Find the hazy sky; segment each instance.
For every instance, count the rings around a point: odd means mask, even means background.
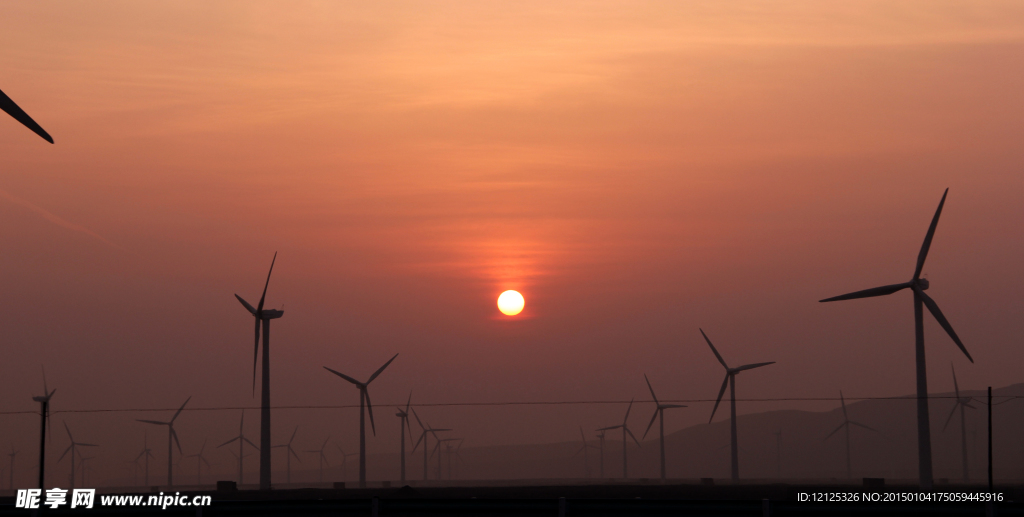
[[[976,360],[971,365],[929,316],[925,325],[931,391],[951,391],[950,362],[956,365],[962,388],[1020,383],[1024,189],[1024,4],[1017,2],[473,2],[152,2],[6,2],[0,5],[0,87],[55,137],[52,146],[11,119],[0,117],[0,224],[4,368],[0,411],[34,410],[44,363],[58,409],[176,407],[190,394],[195,408],[251,406],[252,319],[232,294],[257,302],[273,252],[279,253],[266,304],[286,311],[272,326],[273,403],[283,405],[357,404],[357,391],[321,367],[364,378],[396,352],[401,355],[370,388],[375,403],[452,402],[644,399],[646,372],[664,399],[714,399],[724,373],[696,329],[704,328],[729,363],[778,362],[738,378],[740,397],[900,396],[914,392],[912,297],[905,291],[884,299],[818,304],[820,298],[909,279],[928,224],[945,187],[951,189],[925,270],[935,298]],[[580,423],[589,428],[618,423],[620,405],[560,408],[424,409],[436,425],[459,427],[475,444],[571,439]],[[310,444],[329,431],[355,444],[354,410],[322,413],[275,412],[274,433],[284,437],[298,419],[308,426]],[[226,440],[237,427],[237,411],[183,415],[183,446],[198,448],[201,417]],[[26,416],[2,419],[0,439],[32,448],[37,420]],[[374,450],[391,450],[397,431],[392,410],[379,409]],[[527,309],[514,319],[499,315],[494,301],[505,288],[523,292]],[[57,415],[81,427],[86,441],[113,442],[95,416]],[[707,420],[711,404],[695,404],[666,420],[670,431]],[[779,408],[826,409],[838,404],[742,404],[740,413]],[[142,424],[125,424],[123,437],[137,441]],[[644,406],[633,425],[643,428],[652,408]]]

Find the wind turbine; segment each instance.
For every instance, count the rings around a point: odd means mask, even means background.
[[[44,139],[52,144],[54,143],[52,137],[37,123],[4,93],[0,90],[0,108],[25,126]]]
[[[365,412],[368,411],[372,430],[375,436],[375,428],[372,413],[372,406],[368,392],[368,386],[399,354],[395,354],[392,358],[371,375],[369,379],[364,383],[358,381],[353,378],[325,366],[323,367],[329,371],[353,384],[359,389],[360,395],[360,437],[359,460],[359,488],[365,488],[366,484],[365,455]]]
[[[400,481],[404,485],[406,481],[406,464],[405,441],[405,431],[408,427],[410,442],[412,439],[412,434],[411,425],[409,421],[409,413],[411,401],[411,391],[405,409],[399,409],[395,416],[400,417],[400,454],[401,458]]]
[[[13,485],[14,463],[15,457],[18,452],[14,448],[12,444],[11,454],[9,453],[10,460],[9,477],[9,490],[14,490]]]
[[[586,439],[581,425],[579,429],[581,436],[582,444],[581,448],[574,453],[573,457],[578,456],[581,452],[584,454],[585,472],[587,478],[591,478],[591,471],[589,465],[589,459],[588,448],[596,448],[596,446],[590,445]]]
[[[139,459],[144,459],[144,485],[148,487],[149,486],[149,458],[155,458],[148,446],[147,436],[144,432],[144,448],[136,458],[135,460],[137,463]]]
[[[81,463],[79,468],[81,472],[81,480],[82,486],[88,486],[87,482],[86,473],[93,471],[90,463],[87,463],[91,460],[96,458],[93,456],[87,457],[78,452]]]
[[[314,453],[318,454],[319,464],[319,482],[322,483],[323,481],[323,466],[326,462],[329,467],[329,463],[326,456],[324,450],[330,438],[329,434],[320,448],[315,450],[305,450],[304,452],[310,453]]]
[[[969,479],[967,452],[966,429],[965,408],[976,409],[971,405],[972,397],[961,397],[959,391],[954,369],[951,364],[956,397],[956,401],[943,428],[943,432],[948,427],[949,423],[958,407],[960,410],[962,453],[962,462],[963,476],[964,480]]]
[[[75,473],[75,458],[77,447],[96,447],[99,445],[93,444],[75,442],[67,425],[66,422],[63,422],[71,443],[58,460],[58,464],[70,451],[71,455],[70,460],[71,464],[70,489],[74,489],[75,485],[74,481]]]
[[[868,289],[821,300],[819,302],[827,302],[887,295],[909,288],[913,291],[914,299],[915,337],[919,457],[919,474],[921,487],[925,490],[931,490],[933,483],[929,417],[923,325],[923,307],[927,307],[929,311],[964,354],[973,364],[973,359],[935,302],[925,292],[929,287],[929,281],[920,277],[948,191],[948,187],[944,192],[921,247],[912,279],[907,282]]]
[[[781,469],[782,447],[782,431],[781,429],[772,433],[776,436],[777,452],[777,477],[781,479]]]
[[[292,447],[292,444],[296,434],[298,426],[297,425],[292,435],[287,443],[273,446],[273,448],[280,448],[284,446],[286,455],[286,482],[290,484],[290,459],[293,455],[301,464],[301,460],[295,451]]]
[[[600,455],[600,468],[599,470],[600,478],[604,478],[604,452],[605,434],[602,430],[598,435],[599,443]]]
[[[262,450],[244,436],[244,410],[243,408],[240,421],[239,434],[235,437],[219,445],[218,448],[222,447],[238,440],[239,452],[237,456],[238,460],[238,485],[243,484],[243,477],[244,473],[243,468],[243,461],[244,453],[243,448],[246,443],[248,444],[258,451]]]
[[[826,440],[836,433],[841,429],[845,429],[846,447],[846,462],[847,478],[852,479],[850,444],[850,426],[852,425],[864,428],[877,433],[878,431],[868,426],[848,419],[848,417],[844,398],[842,393],[840,390],[843,418],[843,422],[823,439]]]
[[[39,475],[39,488],[44,490],[45,479],[44,475],[45,467],[45,449],[49,412],[49,403],[56,390],[49,391],[46,384],[45,369],[43,368],[42,373],[44,385],[44,396],[34,396],[33,400],[41,404],[41,432],[40,451],[38,471]]]
[[[197,457],[197,485],[201,485],[201,468],[202,464],[205,464],[209,470],[211,467],[209,463],[203,455],[207,442],[205,439],[203,443],[199,452],[195,454],[184,456],[186,458]]]
[[[168,422],[138,419],[136,421],[157,425],[166,425],[168,429],[168,486],[173,486],[173,458],[172,439],[179,449],[179,453],[183,453],[176,433],[173,427],[173,423],[190,399],[190,395],[179,409]]]
[[[623,477],[624,479],[628,477],[627,468],[627,443],[626,439],[627,433],[640,448],[641,446],[639,442],[628,428],[627,423],[628,417],[633,401],[632,398],[625,414],[622,424],[599,429],[596,431],[606,431],[621,428],[623,433]]]
[[[730,368],[726,363],[702,329],[699,329],[702,335],[711,348],[716,357],[726,370],[726,375],[717,398],[709,422],[713,421],[713,417],[728,385],[730,389],[731,411],[731,479],[736,482],[739,478],[736,412],[735,383],[735,377],[740,372],[764,366],[774,364],[774,362],[768,362],[749,364],[734,368]]]
[[[654,423],[655,419],[659,419],[660,435],[660,472],[662,481],[666,479],[666,466],[665,453],[664,430],[664,410],[668,409],[688,407],[685,405],[665,404],[661,404],[657,398],[645,373],[644,376],[656,405],[656,409],[647,429],[643,436],[645,437]]]
[[[428,480],[428,457],[427,434],[429,433],[434,435],[435,439],[440,440],[436,432],[449,431],[453,429],[442,429],[430,427],[428,422],[427,426],[424,426],[422,421],[418,418],[418,415],[413,407],[412,412],[422,430],[420,437],[414,446],[413,451],[414,453],[422,441],[424,448],[424,456],[423,460],[424,470],[423,480]]]
[[[259,350],[260,332],[261,322],[263,331],[263,348],[261,390],[260,462],[260,490],[269,490],[271,483],[271,429],[270,422],[271,416],[270,409],[270,357],[269,346],[270,320],[279,318],[283,316],[283,310],[264,309],[265,298],[273,266],[276,261],[276,252],[275,252],[262,295],[256,309],[236,293],[235,297],[255,317],[255,334],[253,380],[253,396],[255,392],[256,366]]]
[[[347,457],[355,455],[357,453],[347,453],[342,449],[340,445],[335,444],[339,452],[342,456],[343,482],[348,480],[347,475]]]
[[[442,451],[440,447],[443,443],[446,449],[442,452],[447,456],[448,468],[448,479],[452,480],[452,461],[451,456],[453,451],[451,447],[451,443],[456,441],[460,442],[460,447],[463,440],[462,438],[446,438],[438,440],[435,447],[435,451],[438,456],[438,479],[443,479],[442,473],[441,460]]]

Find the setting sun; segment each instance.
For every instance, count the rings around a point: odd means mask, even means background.
[[[518,292],[514,290],[509,290],[502,293],[499,297],[497,301],[498,308],[503,314],[511,316],[517,315],[523,310],[525,302],[523,296]]]

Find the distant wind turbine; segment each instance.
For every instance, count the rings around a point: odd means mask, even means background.
[[[37,123],[4,93],[0,90],[0,108],[42,138],[52,144],[54,143],[53,138]]]
[[[735,381],[736,375],[740,372],[764,366],[774,364],[774,362],[768,362],[749,364],[734,368],[730,368],[726,363],[702,329],[699,329],[702,335],[710,347],[716,357],[726,370],[726,375],[715,403],[709,422],[711,422],[725,392],[727,385],[730,389],[731,413],[731,479],[736,482],[739,478],[737,429],[736,414]]]
[[[666,479],[666,463],[664,433],[664,410],[675,408],[683,408],[688,406],[683,405],[667,404],[661,404],[657,398],[645,373],[644,376],[656,405],[656,409],[647,429],[643,435],[645,438],[656,419],[660,419],[659,423],[660,429],[660,472],[662,481]]]
[[[627,423],[628,417],[633,401],[632,398],[625,414],[622,424],[598,429],[596,431],[604,431],[622,428],[623,454],[623,479],[628,478],[627,461],[627,442],[626,437],[627,435],[634,440],[638,447],[642,447],[639,442],[628,428]]]
[[[933,485],[931,445],[923,325],[923,307],[927,307],[935,319],[972,363],[973,359],[935,302],[925,292],[929,287],[929,281],[920,277],[948,191],[947,187],[934,215],[919,253],[915,270],[912,279],[907,282],[868,289],[821,300],[819,302],[827,302],[889,295],[909,287],[914,293],[915,339],[917,391],[919,474],[921,487],[929,491]]]
[[[424,451],[423,466],[424,464],[423,477],[424,481],[428,479],[428,456],[429,448],[427,443],[428,439],[428,433],[433,435],[436,440],[440,440],[437,434],[439,432],[450,431],[453,429],[448,429],[432,428],[429,423],[425,426],[418,416],[418,415],[413,407],[412,412],[414,417],[422,430],[420,437],[415,444],[412,452],[415,452],[421,442],[423,443]]]
[[[203,455],[207,442],[205,439],[198,453],[185,456],[183,457],[188,458],[195,457],[197,462],[197,485],[201,485],[201,468],[204,463],[209,470],[211,467],[208,461]]]
[[[395,354],[392,358],[371,375],[369,379],[364,383],[330,368],[324,366],[325,369],[355,385],[359,389],[360,395],[360,432],[359,465],[359,488],[365,488],[366,484],[365,443],[365,413],[368,411],[372,430],[375,436],[375,429],[372,411],[372,406],[368,392],[368,385],[381,374],[384,369],[399,355]]]
[[[586,439],[581,425],[579,429],[581,436],[582,444],[581,448],[574,453],[573,457],[577,456],[581,453],[583,453],[584,457],[585,474],[587,478],[591,478],[591,470],[589,464],[589,458],[588,449],[592,448],[596,448],[596,446],[589,444]]]
[[[329,434],[320,448],[315,450],[305,450],[304,452],[310,453],[314,453],[318,455],[319,463],[319,482],[322,483],[323,481],[323,466],[326,462],[329,465],[327,458],[324,452],[324,450],[330,438]]]
[[[71,464],[70,489],[74,489],[75,485],[74,481],[75,477],[75,457],[76,455],[77,447],[99,447],[95,444],[81,443],[75,441],[66,422],[63,422],[65,428],[71,442],[69,446],[60,457],[57,461],[59,463],[70,451],[71,455],[70,460]]]
[[[9,472],[9,490],[13,490],[14,463],[15,457],[18,452],[14,448],[12,444],[12,448],[9,454],[10,461]]]
[[[41,433],[40,450],[38,470],[39,478],[39,488],[44,490],[45,478],[44,474],[45,468],[45,450],[49,413],[49,403],[56,390],[49,391],[46,384],[45,369],[42,372],[44,387],[44,396],[34,396],[33,400],[40,403],[41,407],[40,416],[41,414]]]
[[[781,470],[782,448],[782,431],[781,429],[772,433],[776,436],[777,454],[777,477],[781,478]]]
[[[400,455],[401,459],[400,478],[401,483],[404,485],[406,481],[406,464],[405,441],[405,431],[407,427],[409,431],[409,440],[412,441],[412,434],[411,425],[409,421],[409,413],[411,401],[411,391],[405,409],[399,409],[395,416],[400,417]]]
[[[135,460],[136,464],[140,458],[144,460],[144,485],[148,487],[149,486],[149,459],[155,457],[148,445],[147,435],[144,432],[144,448],[136,458]]]
[[[969,477],[967,451],[965,408],[977,409],[971,405],[972,397],[961,397],[959,391],[954,369],[951,364],[956,397],[955,403],[943,428],[943,432],[948,427],[949,423],[957,409],[960,408],[960,414],[962,451],[962,463],[963,479],[968,481]]]
[[[846,471],[848,480],[852,478],[850,442],[850,425],[857,426],[877,433],[878,431],[868,426],[858,422],[849,420],[842,391],[840,391],[841,399],[841,404],[843,416],[843,422],[823,439],[826,440],[836,433],[841,429],[845,429],[846,453]]]
[[[335,444],[337,449],[342,457],[343,481],[348,481],[347,472],[347,457],[356,455],[356,453],[346,453],[340,445]]]
[[[261,449],[248,439],[244,434],[244,410],[242,410],[242,414],[240,420],[239,434],[236,436],[218,446],[218,448],[222,447],[238,440],[239,452],[236,456],[238,460],[238,485],[243,484],[244,469],[243,471],[244,445],[248,444],[259,452]]]
[[[295,451],[292,447],[292,444],[296,434],[298,426],[296,426],[292,436],[287,443],[273,446],[273,448],[285,448],[286,460],[286,482],[290,484],[290,459],[293,455],[301,464],[301,460]]]
[[[168,428],[168,478],[168,486],[173,486],[173,467],[174,463],[173,458],[172,440],[177,445],[180,454],[182,453],[179,440],[173,426],[175,420],[187,404],[191,397],[190,395],[168,422],[138,419],[136,421],[156,425],[166,425]]]
[[[601,431],[598,435],[600,453],[599,454],[600,461],[599,474],[600,479],[605,477],[604,468],[604,454],[605,432]]]
[[[262,295],[258,304],[255,308],[236,293],[235,297],[255,317],[255,335],[253,377],[253,395],[255,390],[256,370],[256,365],[259,354],[260,328],[262,323],[263,335],[263,348],[261,390],[260,462],[260,490],[269,490],[271,485],[271,435],[270,378],[270,357],[269,346],[270,320],[283,317],[283,310],[264,309],[264,305],[266,294],[277,253],[275,252]]]

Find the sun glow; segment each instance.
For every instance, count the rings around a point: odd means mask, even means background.
[[[518,292],[514,290],[509,290],[502,293],[497,300],[497,304],[500,311],[505,315],[512,316],[519,314],[523,310],[525,303],[524,297]]]

